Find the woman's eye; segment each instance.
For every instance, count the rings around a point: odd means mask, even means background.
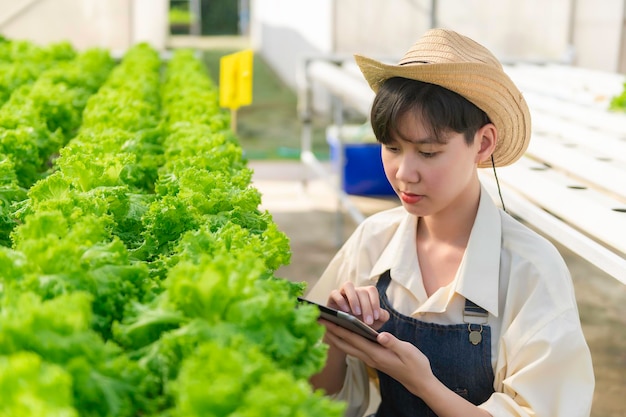
[[[394,146],[385,146],[385,149],[390,152],[395,153],[399,152],[399,148]]]
[[[420,152],[421,155],[425,158],[431,158],[437,155],[437,152]]]

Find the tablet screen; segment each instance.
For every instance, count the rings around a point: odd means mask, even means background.
[[[306,299],[298,297],[299,301],[308,303],[317,306],[320,311],[320,317],[332,322],[356,333],[368,339],[376,342],[377,340],[378,332],[356,317],[348,313],[334,309]]]

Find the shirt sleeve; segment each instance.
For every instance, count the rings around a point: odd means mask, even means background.
[[[323,304],[327,302],[329,293],[333,290],[340,287],[344,282],[351,281],[358,285],[360,275],[367,275],[371,269],[370,258],[359,255],[364,232],[363,227],[359,227],[348,239],[333,258],[317,282],[305,296],[309,299]],[[369,377],[364,363],[354,357],[346,356],[347,370],[342,390],[329,397],[344,402],[348,405],[344,417],[361,417],[367,410],[370,398]]]
[[[494,386],[495,392],[481,407],[495,416],[570,417],[589,417],[595,383],[591,355],[582,330],[570,274],[555,249],[545,245],[535,245],[544,256],[535,256],[531,259],[512,261],[511,266],[512,273],[507,292],[505,309],[501,312],[502,326],[496,364]]]
[[[511,356],[508,360],[507,369],[501,369],[501,385],[493,395],[481,407],[495,416],[579,417],[586,417],[590,416],[594,384],[594,376],[589,350],[581,332],[576,311],[570,310],[565,312],[540,329],[524,343],[523,349],[510,351]],[[501,349],[501,356],[505,355],[506,349]],[[505,362],[506,358],[501,358],[498,362]]]
[[[362,242],[363,228],[359,227],[348,239],[342,246],[329,263],[325,270],[312,288],[307,292],[306,297],[311,300],[325,305],[331,291],[338,288],[344,283],[350,281],[357,283],[358,279],[359,271],[365,270],[369,273],[370,264],[361,266],[360,263],[369,262],[366,258],[359,256],[359,248]]]
[[[330,397],[335,400],[347,402],[347,407],[343,417],[362,417],[368,408],[370,396],[369,381],[365,365],[359,360],[348,355],[346,359],[347,367],[347,371],[342,390]]]
[[[350,281],[357,285],[372,285],[372,275],[374,267],[381,262],[386,265],[393,261],[387,258],[381,259],[389,244],[403,227],[414,227],[415,222],[407,221],[408,215],[402,206],[373,214],[358,225],[354,231],[338,251],[314,286],[307,292],[306,297],[314,301],[325,304],[331,291],[340,287],[343,283]]]

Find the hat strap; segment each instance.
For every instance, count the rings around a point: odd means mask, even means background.
[[[506,208],[503,199],[499,182],[496,171],[495,163],[493,154],[492,153],[491,158],[492,166],[497,186],[499,197],[502,205],[502,209],[507,213]]]

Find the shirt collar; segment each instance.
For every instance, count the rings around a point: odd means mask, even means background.
[[[499,211],[485,188],[481,186],[481,191],[478,210],[470,235],[469,241],[454,282],[452,284],[455,292],[472,301],[493,315],[498,317],[500,256],[501,248],[501,219]],[[398,228],[372,269],[370,278],[375,280],[387,270],[391,273],[392,279],[406,288],[422,303],[426,302],[427,298],[424,288],[416,254],[415,239],[417,223],[417,217],[407,213]]]
[[[375,279],[389,269],[392,279],[406,288],[422,303],[427,299],[416,254],[416,231],[418,218],[406,212],[398,227],[397,231],[391,239],[372,269],[370,278]]]
[[[499,283],[502,229],[500,213],[498,209],[485,188],[481,186],[481,195],[476,218],[474,222],[466,250],[457,274],[455,291],[478,305],[497,317],[499,309]]]

